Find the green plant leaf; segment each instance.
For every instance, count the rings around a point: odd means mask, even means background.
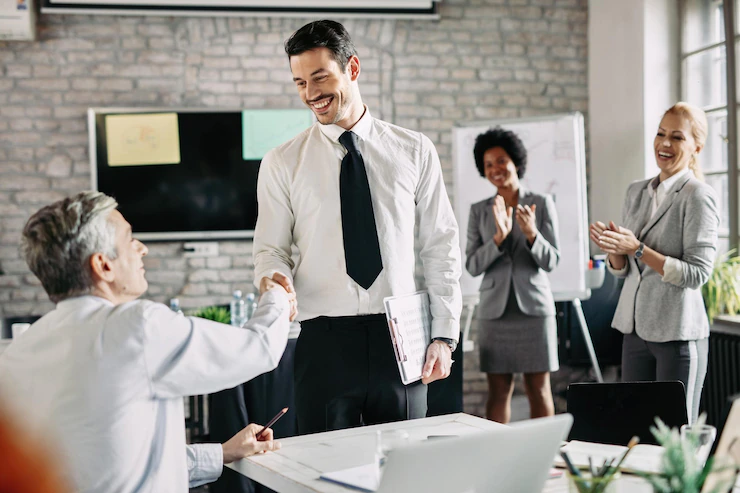
[[[230,324],[230,313],[228,309],[223,307],[213,306],[209,306],[211,307],[206,307],[199,310],[194,313],[193,316],[210,320],[226,324]]]
[[[702,293],[708,317],[712,320],[719,314],[735,315],[740,313],[740,256],[734,255],[736,251],[732,250],[717,257],[709,280],[702,286]]]

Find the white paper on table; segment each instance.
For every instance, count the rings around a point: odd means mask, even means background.
[[[589,463],[588,458],[591,457],[593,464],[598,467],[602,465],[604,461],[614,458],[614,467],[628,448],[623,446],[588,442],[573,440],[559,450],[567,452],[572,463],[577,467],[588,467]],[[661,465],[664,448],[656,445],[640,444],[634,446],[620,467],[623,471],[632,472],[639,472],[659,474],[662,470]],[[556,456],[556,464],[564,466],[564,462],[560,456]]]
[[[378,489],[380,482],[380,468],[377,462],[373,462],[362,466],[325,473],[320,476],[321,479],[357,489],[367,492],[373,492]]]

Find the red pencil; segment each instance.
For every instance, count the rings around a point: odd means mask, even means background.
[[[264,431],[269,428],[273,425],[288,411],[288,407],[285,407],[275,416],[256,434],[256,438],[259,439]]]

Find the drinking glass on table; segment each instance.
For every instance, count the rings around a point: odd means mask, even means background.
[[[703,466],[708,458],[715,440],[717,432],[716,427],[702,423],[697,423],[692,425],[685,424],[681,426],[680,430],[681,440],[691,442],[696,448],[695,456],[699,465]]]
[[[392,449],[408,445],[409,441],[409,433],[405,430],[398,429],[394,430],[387,430],[377,431],[377,454],[381,463],[384,462],[388,452]]]

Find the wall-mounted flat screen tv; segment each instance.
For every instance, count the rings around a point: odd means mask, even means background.
[[[90,108],[88,115],[92,177],[92,188],[116,198],[121,212],[131,224],[137,238],[148,240],[228,239],[252,237],[257,217],[256,183],[261,159],[268,150],[288,140],[307,128],[315,121],[310,110],[233,110],[150,108]]]

